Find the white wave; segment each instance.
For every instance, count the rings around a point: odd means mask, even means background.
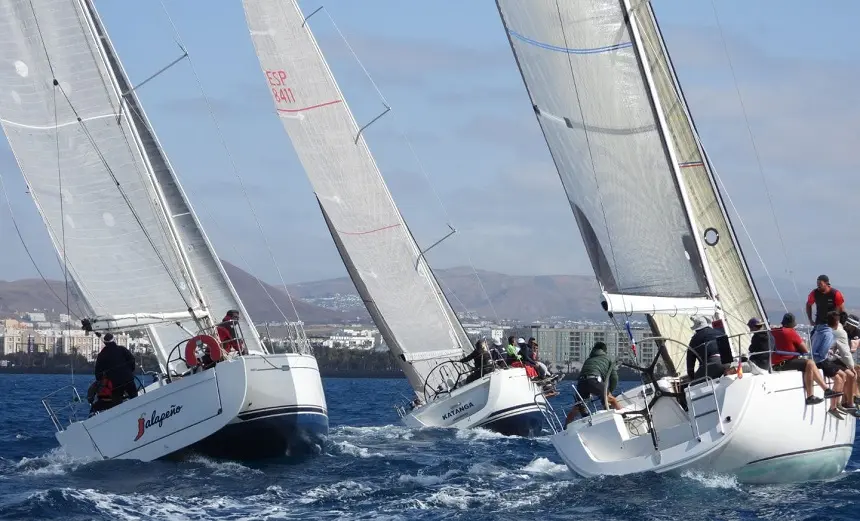
[[[398,479],[400,483],[408,484],[410,483],[422,486],[430,486],[442,483],[460,472],[455,470],[450,470],[441,475],[423,474],[412,475],[408,474],[400,475]]]
[[[389,425],[383,426],[368,426],[362,427],[340,426],[333,429],[333,434],[338,435],[338,434],[350,436],[365,437],[388,439],[394,439],[411,440],[414,434],[412,430],[402,426]]]
[[[472,491],[459,487],[447,486],[427,498],[427,502],[433,505],[465,510],[475,506],[475,504],[487,504],[494,503],[499,501],[498,495],[488,490],[482,490]]]
[[[98,491],[93,489],[66,489],[59,490],[65,500],[82,503],[108,515],[113,519],[121,521],[138,521],[142,519],[168,520],[173,521],[186,520],[211,519],[214,515],[220,518],[226,513],[232,521],[246,521],[276,518],[285,518],[290,512],[290,508],[279,504],[263,505],[251,498],[240,500],[220,496],[187,498],[170,496],[160,497],[144,494],[136,494],[120,495]],[[41,491],[29,496],[29,500],[52,502],[48,495],[50,491]]]
[[[51,450],[44,455],[32,458],[24,457],[15,466],[17,471],[24,475],[36,476],[61,475],[74,470],[87,463],[101,460],[97,458],[74,458],[67,454],[60,446]]]
[[[739,489],[740,487],[736,477],[732,476],[712,473],[705,473],[697,471],[685,471],[680,475],[684,478],[690,479],[699,483],[707,488],[734,489]]]
[[[340,454],[361,458],[384,457],[383,453],[373,452],[366,448],[357,446],[347,441],[334,442]]]
[[[526,473],[552,476],[571,475],[567,465],[555,463],[544,457],[539,457],[521,469]]]
[[[459,429],[455,431],[455,438],[462,440],[474,441],[495,440],[504,438],[508,438],[506,436],[500,433],[477,427],[478,428],[466,429]]]
[[[300,504],[307,504],[327,500],[340,500],[364,496],[374,490],[369,486],[352,480],[348,480],[330,485],[318,486],[304,493],[302,497],[297,500]]]
[[[223,476],[227,477],[239,475],[256,474],[265,474],[261,471],[256,469],[252,469],[234,461],[219,461],[213,460],[201,455],[194,455],[187,461],[200,464],[214,471],[213,474],[217,476]]]

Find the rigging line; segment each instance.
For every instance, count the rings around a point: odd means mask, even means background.
[[[119,192],[154,251],[184,302],[189,308],[192,307],[187,300],[181,290],[180,286],[154,242],[148,231],[143,225],[141,220],[121,186],[113,171],[95,141],[95,140],[63,87],[56,78],[50,55],[38,21],[32,0],[30,0],[30,4],[41,45],[45,53],[46,61],[52,76],[54,87],[59,89],[69,106],[75,116],[89,141],[103,165],[114,182]]]
[[[253,275],[251,275],[259,284],[261,288],[275,307],[278,312],[282,317],[287,325],[287,331],[288,335],[291,335],[291,328],[289,327],[290,319],[287,318],[283,310],[275,300],[261,279]],[[242,264],[243,264],[250,274],[250,265],[234,241],[231,241],[232,246],[234,251],[238,256]],[[203,206],[203,211],[208,218],[214,225],[216,229],[223,232],[224,229],[209,211],[207,207]],[[295,340],[297,344],[302,340],[297,335]],[[296,316],[296,320],[298,321],[300,317]]]
[[[102,164],[113,181],[116,187],[139,227],[143,233],[169,277],[180,296],[187,307],[191,308],[193,307],[184,294],[179,283],[164,257],[157,247],[154,240],[149,232],[144,225],[142,220],[135,209],[116,176],[86,125],[82,120],[80,125]],[[79,114],[61,85],[57,84],[65,98],[76,118],[81,119]]]
[[[618,266],[610,231],[604,203],[600,188],[594,155],[591,144],[576,78],[574,73],[571,54],[567,54],[567,59],[575,93],[579,110],[583,125],[583,131],[589,153],[589,160],[591,164],[595,185],[597,189],[598,197],[606,231],[606,235],[615,272],[618,273]],[[569,47],[562,14],[558,0],[556,0],[556,4],[560,25],[565,47]],[[626,309],[623,292],[619,292],[622,300],[622,304]],[[602,282],[597,276],[598,283],[602,288]]]
[[[297,318],[296,326],[297,334],[301,336],[304,342],[307,343],[306,336],[303,329],[297,308],[283,276],[267,237],[249,196],[243,179],[228,146],[209,98],[206,93],[199,75],[187,47],[183,43],[179,32],[163,0],[158,0],[173,31],[175,40],[188,56],[188,62],[205,102],[210,115],[228,159],[232,170],[240,185],[242,192],[261,235],[267,250],[280,279],[283,288],[288,297],[291,307]],[[298,331],[301,326],[301,332]]]
[[[437,201],[443,212],[445,219],[449,226],[453,229],[453,221],[439,193],[428,172],[413,146],[405,130],[401,130],[401,134],[416,162],[421,172],[431,189]],[[391,105],[383,95],[379,87],[327,9],[320,7],[324,10],[332,25],[346,46],[352,56],[361,68],[380,98],[386,108],[391,109]],[[487,302],[497,322],[501,322],[499,316],[485,287],[483,282],[476,269],[469,250],[467,247],[467,256],[469,264],[476,279],[481,289],[483,296]],[[465,311],[469,309],[464,306]]]
[[[13,226],[20,241],[27,255],[38,274],[49,290],[57,299],[60,304],[63,304],[63,300],[51,285],[36,262],[30,250],[25,241],[21,230],[15,216],[2,174],[0,174],[0,191],[2,191],[6,204],[8,208]],[[81,317],[73,313],[69,313],[79,320]]]
[[[723,47],[732,76],[735,88],[743,114],[746,127],[748,132],[760,175],[763,183],[781,247],[783,255],[785,259],[787,272],[792,282],[799,303],[801,300],[800,293],[792,270],[790,264],[784,240],[774,206],[771,194],[767,184],[760,156],[751,127],[737,78],[731,58],[718,13],[714,0],[710,0]]]
[[[63,270],[66,295],[65,305],[67,313],[71,315],[70,300],[70,295],[68,263],[65,228],[65,219],[63,190],[59,132],[55,130],[55,146],[57,165],[57,170],[58,188],[60,196],[61,233],[61,241],[63,252]],[[52,91],[54,122],[56,128],[58,124],[57,94],[58,82],[56,82]],[[67,335],[63,340],[63,347],[65,348],[66,340],[71,341],[71,324],[67,321],[66,326]],[[70,369],[72,384],[74,384],[74,355],[70,359]]]

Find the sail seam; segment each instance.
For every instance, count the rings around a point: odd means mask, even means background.
[[[617,50],[632,47],[632,42],[623,42],[616,44],[601,47],[591,48],[572,48],[550,44],[529,38],[510,29],[509,33],[516,38],[524,42],[543,49],[566,53],[567,54],[598,54]]]
[[[82,118],[79,120],[75,120],[62,123],[57,123],[53,125],[49,125],[43,126],[20,123],[0,118],[0,122],[16,127],[37,130],[48,130],[57,129],[78,124],[79,123],[108,118],[115,118],[117,114],[102,114],[104,115],[93,116],[86,118]]]
[[[295,113],[307,111],[328,106],[343,102],[343,100],[339,99],[314,105],[297,109],[287,109],[277,108],[277,112],[291,113]]]
[[[348,235],[357,236],[370,234],[386,230],[395,228],[401,226],[400,222],[392,225],[386,226],[379,228],[366,231],[356,232],[348,232],[337,230],[337,233]]]

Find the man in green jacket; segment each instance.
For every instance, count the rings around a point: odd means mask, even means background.
[[[577,391],[583,400],[576,403],[567,416],[565,426],[573,420],[578,410],[584,417],[589,414],[583,402],[588,400],[592,395],[601,397],[604,407],[608,408],[607,403],[617,410],[622,408],[612,394],[618,382],[618,377],[614,362],[608,355],[606,345],[602,342],[596,342],[590,353],[588,359],[584,362],[578,378]],[[608,380],[608,389],[606,389],[606,396],[604,401],[604,388]]]

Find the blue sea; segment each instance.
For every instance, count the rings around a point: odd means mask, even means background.
[[[732,477],[690,473],[677,476],[650,475],[582,479],[569,473],[546,437],[531,439],[505,437],[484,430],[458,431],[440,429],[412,430],[401,426],[393,406],[411,393],[406,380],[324,379],[332,428],[322,454],[300,462],[285,459],[253,464],[219,461],[193,456],[184,462],[75,461],[59,450],[50,421],[39,400],[43,395],[71,381],[68,375],[0,375],[0,519],[57,520],[226,520],[339,519],[411,520],[420,519],[616,520],[770,519],[789,520],[857,519],[860,512],[860,452],[856,451],[846,472],[832,481],[792,486],[754,486],[738,484]],[[570,396],[565,393],[553,400],[562,408]]]

